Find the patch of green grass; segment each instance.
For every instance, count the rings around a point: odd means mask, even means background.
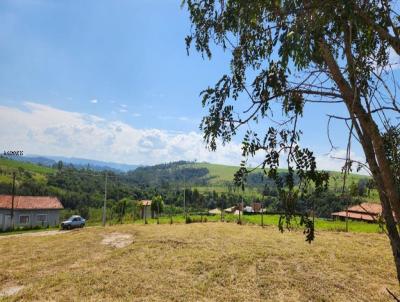
[[[338,221],[316,218],[315,221],[315,231],[340,231],[344,232],[346,229],[346,221]],[[380,233],[381,230],[378,224],[373,223],[369,223],[358,221],[353,221],[349,220],[348,224],[349,228],[349,232],[362,233]],[[263,215],[264,225],[278,225],[279,219],[279,215]],[[261,225],[261,215],[244,215],[242,219],[246,222],[254,224]],[[299,227],[300,220],[298,217],[294,222],[294,227]]]
[[[198,168],[207,168],[209,172],[208,177],[210,176],[209,185],[205,187],[198,187],[198,190],[202,192],[215,190],[217,193],[223,192],[227,192],[229,189],[227,184],[232,183],[234,178],[234,174],[239,170],[239,166],[233,166],[217,164],[205,163],[196,163],[187,165],[188,166],[194,166]],[[335,192],[340,193],[342,188],[343,182],[343,176],[341,172],[331,171],[327,171],[330,175],[329,185],[329,189]],[[348,174],[346,180],[346,188],[353,182],[357,184],[360,179],[370,178],[368,176],[357,174]],[[374,201],[378,198],[376,190],[372,190],[369,200]],[[259,168],[254,171],[254,173],[263,173],[262,169]],[[279,169],[278,172],[286,172],[286,169]],[[247,191],[251,191],[251,188],[246,188]],[[231,189],[235,189],[232,186]]]
[[[345,232],[346,228],[346,221],[338,221],[316,218],[315,221],[315,231],[322,231]],[[379,225],[375,223],[369,223],[349,220],[348,224],[350,233],[381,233],[381,229]],[[241,215],[242,223],[246,224],[261,225],[261,215]],[[279,219],[279,215],[271,215],[263,215],[263,220],[264,226],[278,226]],[[221,220],[221,215],[211,215],[187,214],[192,218],[198,221],[203,217],[203,220],[206,216],[208,222],[217,222]],[[223,221],[233,223],[238,223],[239,215],[227,214],[223,214]],[[172,218],[173,223],[185,223],[185,215],[173,215]],[[134,221],[130,218],[126,218],[122,221],[126,224],[134,223],[135,224],[144,224],[144,219],[135,219]],[[159,218],[159,224],[170,224],[170,218],[168,215],[164,215]],[[292,225],[293,229],[301,229],[300,222],[300,218],[296,218]],[[157,219],[155,218],[147,218],[147,224],[157,224]],[[89,225],[98,225],[100,222],[91,221]],[[119,223],[115,220],[111,221],[112,226]],[[110,224],[110,220],[106,223]]]
[[[19,167],[27,171],[43,174],[48,174],[53,173],[56,171],[55,170],[49,167],[42,166],[31,163],[18,161],[5,158],[0,158],[0,166],[3,170],[12,171],[17,171]]]
[[[195,163],[196,167],[201,168],[207,168],[209,171],[209,175],[211,178],[210,183],[211,185],[216,184],[221,184],[224,182],[231,182],[233,179],[235,172],[240,168],[236,166],[220,165],[221,164],[200,163]]]
[[[7,175],[0,175],[0,183],[9,184],[13,183],[12,182],[12,180],[11,176]]]

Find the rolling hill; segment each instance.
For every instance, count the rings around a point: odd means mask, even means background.
[[[182,162],[171,163],[144,167],[138,167],[134,170],[131,170],[126,173],[117,171],[114,169],[106,166],[102,166],[101,170],[109,170],[117,174],[133,176],[133,179],[140,178],[147,182],[155,184],[163,178],[172,182],[183,182],[200,187],[216,187],[220,191],[232,184],[234,175],[238,168],[237,166],[233,166],[201,162],[201,163]],[[13,171],[23,170],[32,173],[37,177],[44,177],[49,174],[56,173],[57,169],[42,164],[0,157],[0,169],[4,172],[0,178],[0,182],[5,181],[10,182],[9,178],[5,176],[5,172],[10,173]],[[343,176],[340,172],[330,171],[330,188],[340,188],[343,183]],[[348,186],[353,182],[357,183],[362,179],[368,179],[367,176],[356,174],[349,174],[346,181]],[[84,167],[98,172],[99,168],[93,168],[89,165]],[[252,173],[262,175],[263,173],[261,169],[258,169]],[[203,171],[194,175],[189,171]],[[75,168],[82,168],[81,161]],[[251,189],[252,185],[250,182],[249,186]],[[280,171],[284,172],[287,171],[283,169]]]
[[[42,166],[51,167],[61,161],[65,164],[71,164],[78,168],[85,168],[89,167],[90,169],[99,171],[106,170],[110,170],[118,172],[125,172],[130,171],[136,169],[138,165],[110,162],[94,160],[89,159],[72,157],[58,156],[51,156],[31,155],[21,157],[15,156],[9,158],[15,161],[27,162],[30,163],[37,164]]]
[[[242,199],[246,205],[256,201],[264,200],[269,211],[279,211],[281,206],[279,196],[274,181],[263,176],[262,170],[256,170],[248,178],[248,183],[244,193],[233,184],[233,176],[238,167],[205,163],[176,162],[152,166],[143,167],[124,173],[111,170],[105,171],[92,170],[88,168],[76,168],[69,165],[49,167],[0,157],[0,194],[10,194],[12,190],[12,172],[16,172],[17,195],[46,195],[58,197],[67,209],[77,210],[83,216],[87,215],[89,209],[101,209],[104,199],[105,177],[108,176],[107,189],[107,198],[110,211],[118,213],[124,198],[131,200],[151,199],[156,195],[161,194],[166,205],[182,207],[185,195],[187,205],[194,209],[214,208],[218,204],[227,207],[234,205]],[[375,190],[365,195],[365,185],[368,180],[365,176],[351,174],[347,182],[348,192],[355,188],[355,193],[345,197],[341,196],[342,184],[342,178],[339,172],[332,172],[329,190],[321,196],[315,195],[316,213],[322,217],[328,217],[331,213],[342,209],[348,204],[356,204],[367,200],[372,201],[377,201]],[[307,199],[298,204],[300,210],[307,209],[311,201]],[[361,183],[364,187],[364,193],[360,194],[359,187]]]
[[[207,176],[210,178],[210,185],[220,185],[224,184],[233,180],[233,176],[240,167],[226,165],[207,163],[194,163],[192,164],[188,164],[188,166],[192,166],[200,168],[206,168],[209,172]],[[338,185],[342,183],[343,174],[341,172],[333,171],[328,171],[331,177],[330,181],[334,184],[335,183]],[[348,184],[352,182],[357,182],[361,179],[366,179],[370,178],[364,175],[356,174],[353,173],[348,175],[346,181]],[[253,173],[262,173],[262,169],[258,169]],[[283,172],[287,172],[284,168],[279,170]]]

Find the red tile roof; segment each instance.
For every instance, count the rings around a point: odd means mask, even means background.
[[[348,211],[348,218],[352,219],[368,221],[376,221],[378,217],[376,215],[372,214],[366,214],[356,213]],[[332,213],[332,216],[342,217],[346,217],[346,211],[339,211],[341,212],[336,212]]]
[[[343,218],[347,217],[351,219],[369,221],[377,221],[379,216],[382,215],[382,208],[381,204],[375,203],[361,203],[360,205],[356,205],[348,208],[348,211],[343,211],[332,213],[331,215],[335,217],[343,217]]]
[[[381,204],[375,203],[361,203],[360,205],[356,205],[349,208],[348,211],[360,213],[368,213],[372,214],[379,215],[382,213],[382,208]]]
[[[57,197],[41,196],[14,196],[14,209],[18,210],[19,209],[63,209],[63,206]],[[12,205],[12,195],[0,195],[0,208],[7,209],[11,209]]]
[[[152,201],[150,200],[142,200],[138,202],[140,203],[139,204],[142,206],[151,206]]]

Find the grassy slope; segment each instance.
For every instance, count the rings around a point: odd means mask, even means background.
[[[55,170],[51,168],[31,163],[16,161],[4,158],[0,158],[0,171],[1,169],[0,178],[0,183],[4,183],[11,184],[12,182],[12,172],[18,172],[22,169],[30,173],[33,179],[39,183],[43,183],[43,184],[47,182],[47,175],[55,172]],[[26,177],[20,174],[17,178],[17,185],[20,180]]]
[[[193,165],[197,166],[195,167],[207,168],[211,177],[213,177],[210,184],[220,184],[223,182],[228,182],[233,180],[233,177],[236,171],[238,171],[239,167],[235,166],[221,165],[217,164],[205,163],[197,163]],[[339,172],[329,171],[331,178],[332,186],[335,182],[339,187],[342,182],[343,175]],[[347,178],[347,182],[349,185],[352,181],[357,182],[362,178],[366,178],[367,176],[355,174],[350,174]],[[262,169],[257,169],[256,172],[262,172]],[[287,171],[285,170],[280,168],[280,171]]]
[[[40,174],[48,174],[53,173],[56,171],[55,170],[49,167],[41,166],[36,164],[25,162],[16,161],[4,158],[0,158],[0,166],[3,170],[10,171],[18,170],[18,168],[23,168],[24,170]]]
[[[326,231],[345,232],[346,224],[344,221],[335,221],[318,218],[315,218],[315,229],[317,232],[322,231]],[[383,233],[379,225],[379,224],[356,221],[349,220],[348,224],[349,228],[349,232],[356,233]],[[261,226],[261,215],[243,215],[242,220],[243,224],[248,224]],[[279,215],[263,215],[263,220],[264,226],[278,227]],[[224,214],[223,218],[225,222],[237,223],[238,219],[238,215]],[[174,215],[172,218],[174,223],[184,223],[185,219],[183,215]],[[221,218],[219,214],[214,216],[207,216],[207,222],[219,222]],[[160,224],[170,224],[170,217],[166,216],[162,216],[159,220]],[[299,225],[300,219],[297,217],[297,224],[293,221],[293,229],[302,230],[304,229]],[[189,216],[200,222],[201,216],[192,214]],[[89,220],[89,224],[94,225],[100,225],[100,220],[97,221]],[[147,219],[149,224],[157,224],[157,219]],[[140,219],[133,222],[136,224],[144,224],[144,220]],[[124,223],[132,223],[132,219],[125,219]],[[113,223],[117,223],[115,220]]]
[[[223,223],[184,225],[121,225],[104,228],[96,227],[55,235],[28,237],[24,236],[0,237],[0,291],[17,285],[26,286],[18,293],[3,300],[6,301],[37,301],[46,300],[69,301],[81,300],[88,301],[283,301],[392,301],[387,293],[386,287],[399,294],[392,256],[386,236],[381,234],[347,234],[332,232],[319,233],[316,241],[312,245],[305,243],[302,232],[279,233],[276,229]],[[115,232],[132,235],[133,243],[120,249],[106,246],[101,243],[104,238]]]
[[[219,193],[221,192],[225,192],[228,190],[226,184],[228,182],[232,182],[235,173],[239,168],[236,166],[221,165],[217,164],[205,163],[195,163],[195,167],[206,168],[209,170],[209,176],[213,178],[210,181],[210,185],[206,187],[196,187],[201,192],[205,192],[214,190]],[[329,171],[330,175],[329,185],[330,189],[340,193],[343,183],[343,175],[339,172],[333,171]],[[346,186],[350,185],[353,182],[357,184],[360,179],[369,177],[363,175],[355,174],[351,174],[347,176],[346,182]],[[365,198],[370,201],[375,201],[379,200],[376,190],[372,190],[370,198]],[[246,195],[259,195],[255,190],[251,188],[247,188]],[[256,172],[262,172],[262,169],[257,169]],[[279,171],[285,171],[283,168]]]
[[[210,185],[220,185],[226,182],[231,182],[235,173],[239,167],[235,166],[224,165],[207,163],[197,163],[190,165],[200,168],[207,168],[209,171],[209,175],[211,178]],[[41,174],[46,174],[53,173],[56,171],[52,168],[38,165],[31,163],[16,161],[4,158],[0,158],[0,167],[4,170],[10,171],[14,170],[18,170],[18,168],[22,168],[28,171]],[[340,172],[330,172],[332,177],[331,182],[336,182],[339,186],[341,183],[342,176]],[[365,178],[366,176],[359,175],[355,174],[350,174],[348,177],[347,182],[350,183],[353,181],[357,182],[360,178]],[[261,172],[261,169],[257,169],[257,171]]]
[[[209,171],[209,176],[212,177],[211,182],[209,183],[216,185],[216,184],[220,184],[223,182],[229,182],[233,180],[233,177],[238,168],[237,166],[232,166],[215,164],[205,163],[196,163],[195,166],[201,168],[207,168]]]
[[[238,166],[232,166],[215,164],[205,163],[190,164],[200,168],[207,168],[209,171],[210,182],[208,186],[197,187],[200,192],[214,191],[221,192],[225,192],[228,190],[226,183],[232,182],[234,174],[238,170]],[[0,182],[5,183],[11,183],[11,172],[19,169],[17,168],[22,168],[27,171],[30,171],[35,179],[42,182],[46,182],[46,175],[55,172],[54,169],[30,163],[15,161],[3,158],[0,158],[0,168],[8,174],[6,175],[0,175]],[[331,189],[341,189],[343,179],[341,173],[337,172],[330,172],[331,174],[330,185]],[[347,184],[353,183],[353,181],[357,183],[360,178],[365,178],[365,176],[354,174],[350,174],[347,180]],[[245,195],[258,195],[255,189],[247,188]],[[376,192],[372,193],[371,200],[377,200]],[[261,168],[257,170],[261,172]]]

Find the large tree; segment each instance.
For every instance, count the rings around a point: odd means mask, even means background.
[[[353,161],[350,157],[350,142],[356,138],[365,153],[366,163],[358,163],[371,173],[379,193],[388,234],[397,270],[397,275],[400,282],[400,235],[395,221],[400,221],[400,198],[396,183],[396,173],[390,162],[385,145],[384,134],[390,129],[399,127],[398,122],[400,107],[396,94],[397,83],[396,73],[392,70],[389,58],[391,52],[400,54],[399,16],[394,7],[396,1],[384,0],[324,0],[184,0],[184,5],[188,9],[192,25],[191,33],[186,39],[188,49],[194,42],[195,49],[211,59],[213,45],[221,46],[231,56],[230,73],[223,75],[217,83],[202,92],[202,101],[209,111],[202,121],[203,136],[211,149],[216,149],[218,140],[228,143],[242,125],[254,130],[247,130],[243,140],[243,156],[248,157],[264,151],[265,158],[261,164],[274,177],[283,152],[289,171],[285,185],[293,189],[293,174],[297,174],[301,180],[314,181],[318,188],[326,179],[325,175],[316,171],[315,159],[311,151],[300,147],[298,121],[303,113],[304,106],[318,103],[327,104],[342,104],[347,112],[346,116],[331,115],[328,120],[339,119],[348,125],[346,168],[347,173]],[[282,109],[282,121],[274,122],[278,106],[273,104],[279,104]],[[247,170],[244,162],[241,172],[236,175],[243,180]],[[289,189],[284,197],[296,196]],[[255,128],[247,127],[250,123],[259,123]],[[296,198],[284,198],[286,202]]]

